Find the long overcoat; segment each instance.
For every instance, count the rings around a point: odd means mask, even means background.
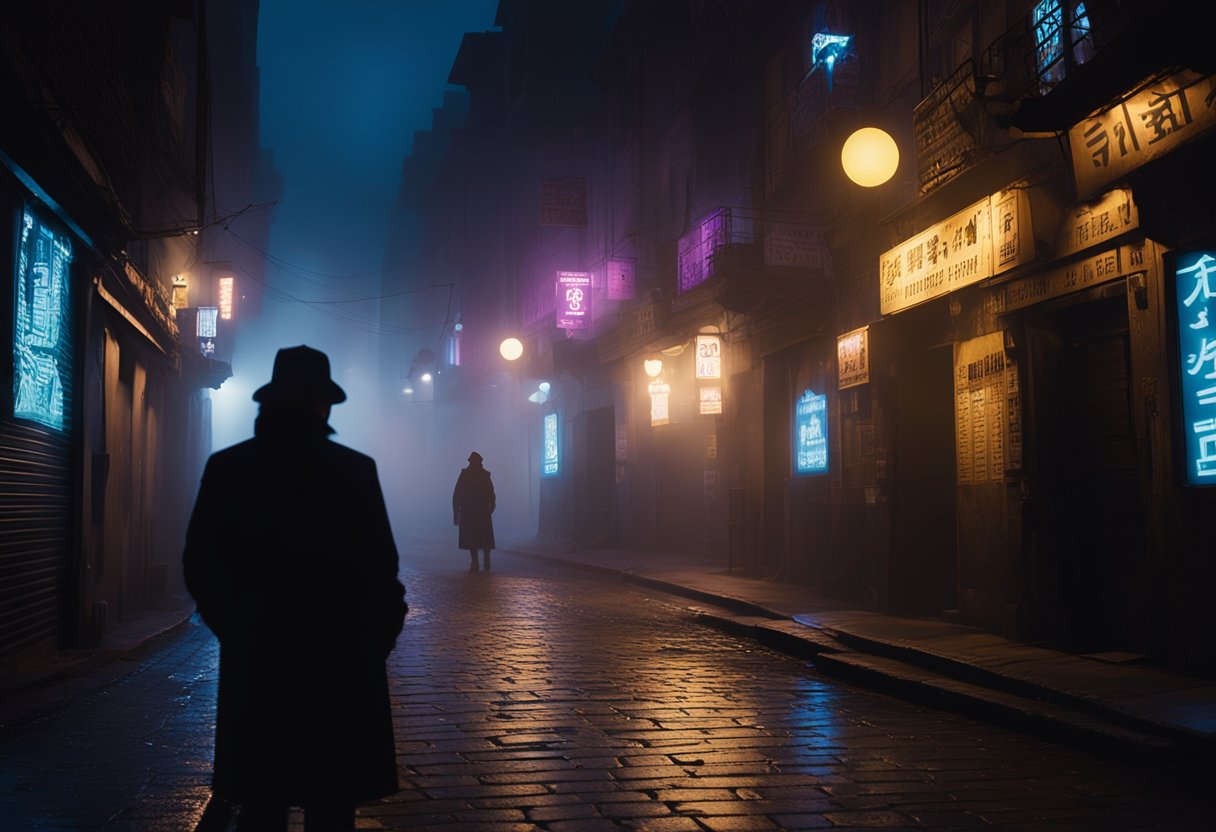
[[[267,800],[296,806],[322,800],[359,802],[391,794],[399,789],[385,664],[408,611],[397,572],[398,559],[374,460],[329,440],[325,423],[265,425],[260,417],[255,438],[212,455],[207,464],[188,529],[184,560],[185,580],[203,620],[218,637],[221,652],[213,792],[234,801]]]
[[[458,548],[465,550],[490,550],[495,548],[492,514],[496,506],[496,498],[490,472],[479,464],[472,463],[460,472],[453,493],[452,501],[454,518],[459,527],[458,538]]]

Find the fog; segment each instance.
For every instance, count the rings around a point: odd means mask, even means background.
[[[492,29],[496,0],[397,3],[386,0],[353,0],[339,13],[318,0],[262,0],[259,19],[260,143],[272,153],[282,184],[282,196],[274,206],[266,252],[242,243],[240,221],[232,223],[234,268],[247,282],[262,270],[260,316],[240,322],[232,355],[233,376],[211,395],[213,449],[223,448],[251,437],[257,410],[251,393],[270,379],[275,354],[280,348],[305,344],[328,354],[334,380],[347,392],[347,401],[332,408],[334,440],[375,458],[402,557],[419,541],[448,541],[460,563],[451,516],[451,492],[471,450],[480,452],[493,476],[499,503],[494,518],[498,546],[535,535],[537,503],[529,462],[530,416],[514,379],[506,374],[475,407],[459,411],[435,401],[434,385],[408,398],[401,391],[399,366],[381,366],[381,355],[410,356],[424,347],[435,351],[451,307],[419,296],[417,308],[402,313],[424,318],[421,326],[406,328],[381,322],[381,283],[390,217],[414,131],[430,128],[431,108],[440,106],[447,76],[464,32]]]

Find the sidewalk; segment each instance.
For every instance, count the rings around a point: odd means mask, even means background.
[[[1216,755],[1216,681],[1145,665],[1120,663],[1121,655],[1081,656],[1013,641],[974,628],[931,619],[905,618],[858,610],[817,596],[807,587],[731,574],[724,563],[712,563],[692,555],[609,549],[567,550],[534,542],[502,551],[566,566],[599,571],[616,578],[688,597],[719,608],[697,611],[709,623],[791,653],[811,658],[819,670],[883,689],[920,703],[950,709],[1066,742],[1143,759],[1176,760],[1182,754],[1212,762]]]

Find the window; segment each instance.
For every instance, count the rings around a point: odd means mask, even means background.
[[[14,417],[28,419],[60,431],[64,430],[64,377],[71,367],[64,366],[70,353],[70,332],[66,331],[70,294],[69,266],[72,260],[71,243],[67,236],[52,228],[27,209],[23,213],[15,286],[14,343]]]
[[[1065,77],[1068,68],[1084,64],[1092,57],[1093,45],[1088,15],[1083,0],[1040,0],[1032,9],[1032,23],[1036,52],[1036,67],[1040,83],[1039,92],[1045,95]]]

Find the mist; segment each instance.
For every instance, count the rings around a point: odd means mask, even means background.
[[[267,252],[241,245],[239,220],[232,224],[234,268],[249,281],[262,268],[260,314],[238,326],[232,357],[232,377],[211,395],[213,449],[223,448],[250,438],[258,411],[251,394],[270,379],[277,349],[304,344],[328,354],[333,378],[347,393],[347,401],[334,406],[330,421],[336,441],[374,457],[402,557],[408,558],[410,541],[450,541],[454,558],[460,558],[451,511],[452,488],[471,451],[479,451],[492,474],[498,497],[495,526],[499,546],[535,535],[537,498],[529,475],[530,459],[517,437],[532,434],[513,380],[505,375],[478,407],[457,412],[435,400],[432,389],[407,398],[397,381],[398,367],[381,366],[384,353],[406,356],[424,348],[435,349],[451,306],[418,299],[426,324],[413,332],[386,331],[380,319],[382,286],[391,214],[414,132],[429,128],[432,108],[440,106],[450,66],[465,32],[492,29],[496,0],[457,3],[356,0],[338,12],[318,0],[263,0],[260,6],[258,60],[261,77],[260,142],[272,155],[282,182],[282,196],[273,207]]]

